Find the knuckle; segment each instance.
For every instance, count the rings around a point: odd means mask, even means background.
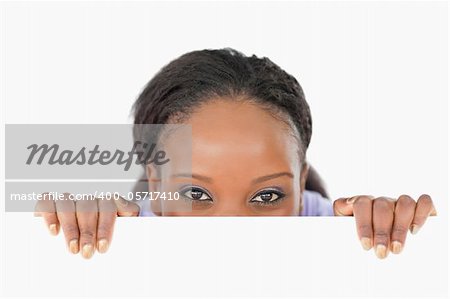
[[[386,240],[390,237],[389,236],[388,232],[383,230],[384,231],[377,231],[374,233],[374,237],[379,240]]]
[[[400,225],[395,225],[392,230],[392,234],[395,235],[399,235],[406,234],[408,229],[408,228],[404,227],[406,226]]]
[[[45,192],[41,194],[42,201],[47,203],[48,204],[54,202],[55,202],[55,195],[48,192]]]
[[[362,200],[368,202],[372,201],[374,198],[373,196],[369,195],[363,195],[359,197],[359,200]]]
[[[356,201],[355,201],[353,205],[357,207],[369,204],[372,200],[373,199],[369,199],[371,198],[364,196],[359,197]]]
[[[432,201],[431,197],[427,194],[423,194],[419,197],[419,201],[420,201],[425,204],[430,205],[431,205]]]
[[[358,225],[358,229],[362,232],[367,233],[372,232],[372,225],[368,224],[360,224],[362,225]]]
[[[374,203],[374,207],[381,210],[392,210],[393,203],[389,200],[387,198],[381,197],[376,199],[375,199]]]
[[[414,202],[414,201],[409,195],[403,194],[399,196],[398,201],[399,202],[412,202],[410,201]]]
[[[415,207],[416,203],[412,198],[406,195],[401,195],[396,203],[396,206],[398,206],[401,208],[410,208]]]
[[[111,202],[107,202],[99,201],[98,203],[99,213],[104,214],[112,213],[116,213],[117,212],[117,208],[115,204]]]
[[[57,200],[56,203],[56,209],[58,213],[68,213],[68,212],[72,213],[76,211],[76,209],[75,205],[72,201],[64,199],[62,200]]]
[[[91,239],[95,238],[95,232],[91,229],[84,229],[80,231],[80,233],[81,237]]]
[[[52,198],[49,194],[49,192],[45,192],[41,194],[43,200],[51,200]]]
[[[64,200],[66,200],[70,199],[72,195],[70,194],[72,193],[64,192],[63,195]]]
[[[92,216],[92,215],[97,213],[98,211],[97,205],[95,203],[89,202],[85,202],[81,204],[77,203],[76,208],[77,214],[82,215]]]

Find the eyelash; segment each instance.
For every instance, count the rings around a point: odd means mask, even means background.
[[[189,186],[181,189],[180,194],[185,200],[190,201],[195,201],[204,203],[205,202],[212,202],[212,196],[207,191],[200,187],[196,186]],[[209,199],[194,199],[190,197],[189,197],[185,194],[190,191],[194,191],[201,192],[209,197]]]
[[[286,194],[281,191],[277,189],[270,188],[268,189],[262,190],[260,191],[251,198],[250,203],[262,206],[273,206],[278,205],[281,201],[285,199]],[[255,201],[254,199],[257,197],[262,195],[263,194],[274,194],[279,197],[271,201]]]
[[[262,206],[273,206],[278,204],[285,199],[286,194],[278,189],[271,188],[265,189],[260,191],[253,196],[252,197],[249,202],[252,204]],[[181,189],[180,193],[186,201],[195,201],[203,203],[209,202],[213,201],[212,197],[209,192],[202,188],[197,186],[189,186]],[[209,197],[207,199],[193,199],[185,194],[190,191],[195,191],[200,192]],[[257,201],[253,199],[264,194],[269,194],[274,194],[279,197],[271,201]]]

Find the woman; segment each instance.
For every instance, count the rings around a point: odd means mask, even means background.
[[[408,229],[414,234],[435,211],[431,198],[427,195],[420,196],[417,202],[405,194],[396,199],[363,195],[337,199],[333,204],[319,193],[305,189],[309,169],[306,158],[306,152],[311,139],[312,127],[311,115],[301,87],[295,78],[288,74],[267,58],[247,57],[235,50],[228,49],[194,51],[181,56],[167,65],[149,82],[134,105],[136,138],[140,138],[139,124],[163,124],[189,128],[188,135],[183,129],[167,132],[163,129],[156,138],[172,158],[171,162],[159,167],[146,165],[148,191],[178,192],[182,200],[174,201],[144,201],[136,203],[125,200],[69,203],[74,206],[70,212],[60,212],[56,206],[54,213],[42,213],[51,232],[56,235],[62,226],[69,249],[73,253],[81,252],[84,258],[90,258],[96,249],[102,253],[106,252],[111,241],[115,216],[147,216],[151,215],[188,216],[354,216],[360,241],[365,251],[374,248],[378,258],[385,258],[389,251],[398,254],[403,250]],[[183,142],[190,145],[186,151],[179,149]],[[86,208],[91,212],[80,213]]]

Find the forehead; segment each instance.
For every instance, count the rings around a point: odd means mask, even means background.
[[[295,171],[292,167],[297,168],[300,163],[298,140],[294,136],[293,129],[285,122],[281,120],[265,109],[250,101],[229,101],[218,99],[206,103],[195,110],[186,121],[192,128],[192,172],[226,174],[244,171],[248,173],[269,173],[275,170]],[[175,148],[177,141],[177,133],[167,137],[168,145],[172,144]],[[176,162],[171,164],[176,167]]]

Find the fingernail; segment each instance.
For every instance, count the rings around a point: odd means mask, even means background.
[[[376,256],[381,259],[382,259],[386,258],[387,254],[387,249],[385,245],[379,244],[377,244],[375,250]]]
[[[360,241],[364,250],[370,250],[372,247],[372,242],[370,238],[364,237],[360,239]]]
[[[56,224],[52,224],[50,225],[49,226],[49,230],[52,235],[57,235],[58,233]]]
[[[85,244],[82,249],[82,256],[87,259],[91,258],[94,252],[94,248],[93,248],[92,244]]]
[[[102,239],[98,241],[98,250],[100,253],[104,253],[108,250],[109,244],[107,240],[106,239]]]
[[[77,254],[79,250],[78,239],[74,239],[69,242],[69,249],[71,253],[76,254]]]
[[[128,205],[128,201],[124,199],[120,199],[120,197],[117,201],[118,204],[122,207],[127,207]]]
[[[398,241],[393,241],[392,244],[392,252],[395,254],[399,254],[402,250],[402,243]]]
[[[356,196],[349,198],[346,200],[347,204],[353,204],[356,200],[358,197]]]
[[[418,225],[414,224],[413,224],[410,229],[410,232],[413,234],[417,234],[420,229],[420,227]]]

